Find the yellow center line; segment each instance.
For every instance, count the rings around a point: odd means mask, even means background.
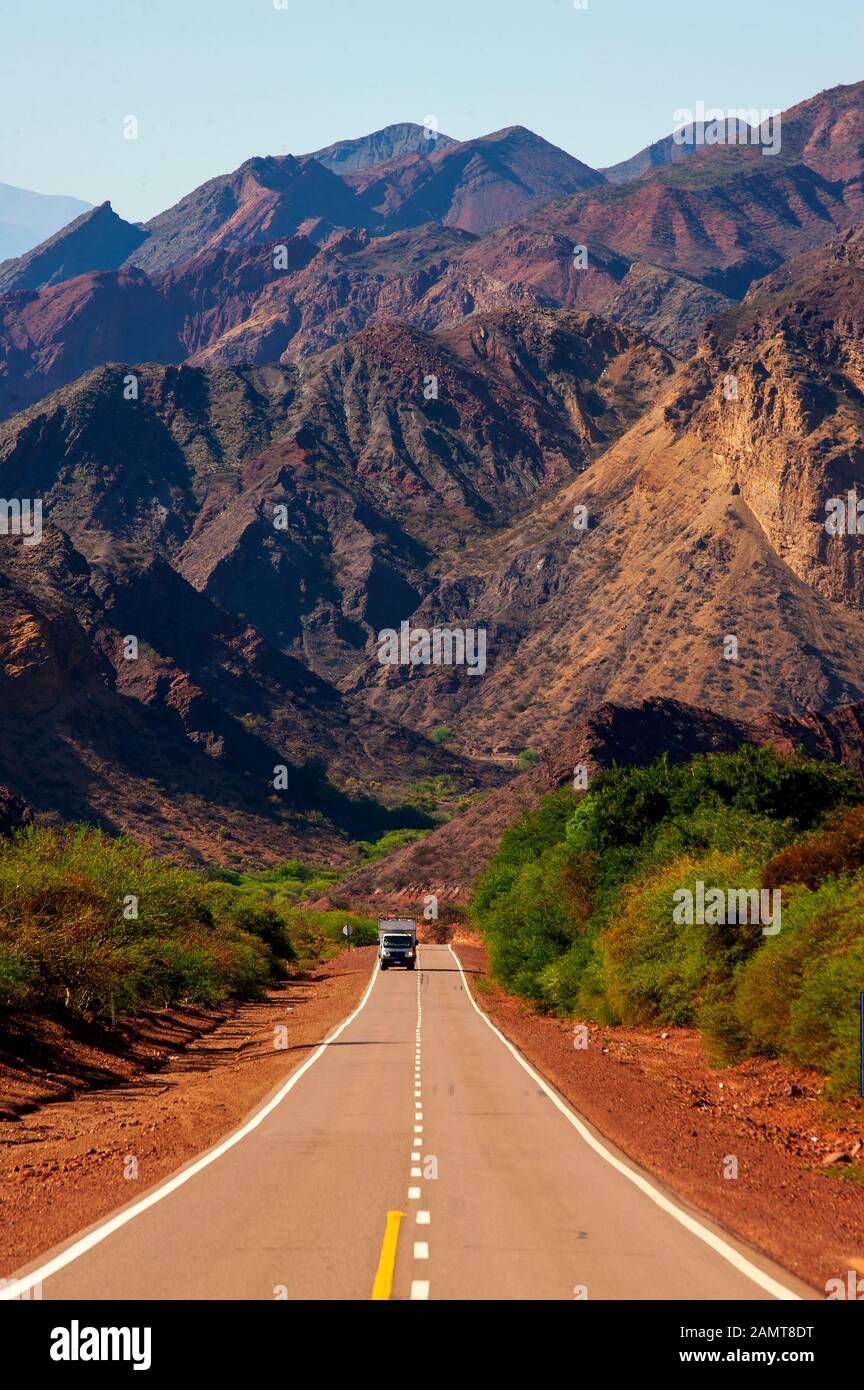
[[[370,1300],[389,1300],[392,1288],[395,1261],[400,1225],[404,1212],[400,1211],[388,1211],[385,1229],[378,1266]]]

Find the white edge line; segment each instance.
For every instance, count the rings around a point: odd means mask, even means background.
[[[357,1008],[320,1044],[316,1050],[288,1079],[278,1092],[237,1131],[138,1202],[122,1211],[71,1245],[43,1266],[0,1289],[0,1302],[13,1300],[51,1277],[188,1181],[227,1152],[258,1127],[269,1114],[276,1109],[308,1070],[362,1011],[369,999],[379,971],[377,959],[369,984]]]
[[[654,1187],[652,1183],[618,1159],[599,1141],[561,1100],[543,1078],[531,1066],[477,1004],[466,979],[461,962],[449,942],[448,948],[456,961],[468,999],[477,1013],[591,1148],[661,1208],[757,1285],[777,1299],[801,1301],[799,1296],[762,1271],[721,1238],[679,1208]]]

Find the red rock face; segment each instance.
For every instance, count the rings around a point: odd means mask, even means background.
[[[431,154],[413,153],[349,176],[346,181],[362,196],[388,229],[416,226],[429,220],[481,235],[553,199],[603,182],[603,176],[522,127],[513,127],[482,138],[440,148],[433,146]]]
[[[772,160],[751,149],[713,147],[699,151],[683,165],[671,166],[623,187],[606,187],[575,196],[566,204],[532,216],[527,225],[536,232],[541,225],[589,246],[598,242],[629,261],[643,261],[693,277],[709,289],[738,298],[755,279],[772,271],[785,259],[820,244],[833,231],[851,225],[864,211],[853,184],[847,190],[806,165]]]
[[[0,296],[0,414],[6,416],[24,408],[47,393],[75,379],[94,365],[106,361],[177,361],[186,356],[178,320],[154,284],[138,270],[87,273],[39,292],[19,291]]]

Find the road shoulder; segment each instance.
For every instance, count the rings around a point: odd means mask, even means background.
[[[43,1104],[14,1119],[0,1120],[0,1151],[3,1155],[0,1194],[0,1275],[5,1276],[132,1200],[223,1138],[302,1064],[321,1041],[357,1006],[369,981],[376,953],[372,947],[346,952],[300,978],[268,991],[264,1000],[240,1005],[214,1027],[171,1055],[151,1059],[151,1069],[133,1071],[120,1082],[77,1094],[71,1099]]]
[[[454,944],[478,1005],[523,1055],[590,1124],[648,1173],[727,1230],[758,1249],[820,1292],[828,1281],[854,1269],[864,1273],[864,1185],[828,1171],[815,1156],[840,1143],[855,1145],[855,1107],[840,1112],[806,1093],[814,1078],[797,1072],[791,1081],[781,1064],[759,1061],[716,1070],[707,1067],[697,1035],[685,1030],[665,1033],[587,1025],[588,1047],[575,1047],[574,1023],[535,1014],[525,1002],[502,991],[488,979],[485,946],[463,941]],[[787,1086],[804,1094],[787,1098]]]

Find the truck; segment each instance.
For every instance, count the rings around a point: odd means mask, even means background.
[[[411,970],[415,968],[417,944],[417,925],[415,919],[401,918],[381,918],[378,925],[379,941],[378,959],[382,971],[394,965],[401,965]]]

